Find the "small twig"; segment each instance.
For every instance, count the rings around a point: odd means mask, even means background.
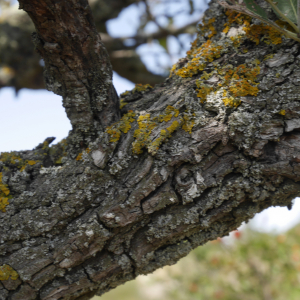
[[[143,0],[143,1],[145,4],[146,8],[146,12],[148,16],[148,19],[152,21],[157,25],[160,30],[167,30],[161,26],[156,19],[152,14],[150,10],[150,8],[148,4],[147,0]]]

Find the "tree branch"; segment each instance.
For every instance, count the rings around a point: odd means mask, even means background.
[[[231,38],[239,25],[232,23],[227,35],[220,32],[228,20],[220,7],[212,0],[207,16],[217,19],[213,24],[220,31],[209,40],[199,34],[188,57],[177,63],[170,79],[153,89],[138,88],[124,96],[125,107],[129,112],[117,123],[102,132],[74,160],[67,152],[66,140],[49,148],[52,137],[32,150],[0,154],[0,205],[0,246],[0,276],[4,277],[2,269],[9,270],[8,277],[0,281],[0,294],[4,299],[21,300],[90,299],[96,292],[100,295],[141,274],[147,274],[162,266],[174,264],[194,248],[218,237],[226,235],[264,209],[271,206],[290,206],[292,199],[300,194],[300,163],[299,44],[286,38],[281,44],[263,43],[257,45],[246,35],[238,35],[240,40],[233,42]],[[229,93],[246,94],[229,100]],[[70,58],[71,62],[81,53],[77,52]],[[238,98],[240,105],[230,105],[231,101],[235,104]],[[194,67],[198,63],[202,69]]]
[[[75,1],[62,1],[58,4],[50,0],[38,1],[32,1],[20,0],[20,7],[28,13],[34,24],[37,31],[33,38],[37,50],[45,62],[45,75],[47,88],[58,94],[63,96],[63,104],[73,127],[74,141],[80,136],[85,143],[92,140],[98,130],[105,127],[118,120],[119,116],[118,99],[112,84],[112,69],[107,52],[94,25],[92,14],[87,1],[83,1],[79,4]]]

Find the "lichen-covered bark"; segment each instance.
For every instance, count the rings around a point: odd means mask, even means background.
[[[119,100],[112,83],[112,69],[107,52],[95,27],[91,11],[87,1],[62,1],[58,3],[50,0],[36,1],[20,0],[20,7],[26,11],[32,20],[37,31],[32,37],[37,51],[45,61],[45,80],[47,88],[55,93],[63,96],[63,105],[74,129],[69,138],[71,143],[78,147],[86,144],[97,134],[97,130],[102,129],[119,119]]]
[[[9,203],[0,214],[0,266],[9,266],[19,274],[18,279],[0,280],[0,299],[88,299],[96,293],[100,295],[140,274],[147,274],[162,266],[174,264],[194,248],[218,237],[226,235],[259,212],[270,206],[290,206],[292,199],[300,194],[300,120],[299,116],[300,54],[299,44],[289,40],[264,43],[262,39],[268,40],[268,35],[259,36],[259,44],[249,36],[241,35],[238,40],[230,38],[244,20],[232,21],[227,35],[221,33],[228,18],[214,0],[206,19],[216,18],[204,35],[199,35],[189,56],[174,67],[173,74],[166,82],[152,89],[144,88],[124,95],[123,118],[104,131],[100,126],[97,135],[75,159],[68,152],[66,141],[51,147],[52,137],[32,150],[0,155],[0,168],[2,181],[0,197],[6,197]],[[248,82],[253,87],[247,92],[242,84],[240,91],[247,95],[228,100],[245,78],[237,78],[237,67],[243,65],[248,69],[254,59],[260,67],[259,75]],[[215,57],[215,52],[208,56],[212,46],[221,48],[219,57]],[[216,31],[209,44],[205,44],[214,24]],[[199,63],[204,69],[196,71],[192,62]],[[205,83],[206,99],[200,89]],[[225,70],[234,70],[230,79]]]

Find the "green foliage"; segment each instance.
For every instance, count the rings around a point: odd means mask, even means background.
[[[208,300],[215,300],[219,299],[226,300],[256,300],[260,299],[293,300],[300,299],[300,225],[286,234],[277,236],[253,232],[249,229],[241,232],[235,232],[231,240],[219,239],[196,249],[174,266],[168,266],[156,271],[152,275],[138,277],[136,281],[130,282],[100,297],[93,298],[93,300],[110,300],[114,299],[131,300]]]
[[[263,19],[268,20],[268,18],[267,14],[263,8],[258,5],[257,4],[254,0],[244,0],[245,6],[246,4],[247,9],[255,14],[256,14],[263,18]]]
[[[290,19],[293,23],[297,24],[297,0],[276,0],[276,5],[281,12],[286,16],[286,18]],[[280,17],[279,13],[278,16]],[[277,13],[276,10],[275,13]]]

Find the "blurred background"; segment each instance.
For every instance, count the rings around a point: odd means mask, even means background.
[[[285,208],[271,208],[258,215],[251,221],[229,236],[210,243],[195,250],[187,257],[174,266],[161,269],[148,276],[140,276],[134,281],[128,283],[94,300],[127,299],[161,300],[182,299],[241,299],[246,300],[300,299],[300,244],[299,240],[300,230],[300,202],[296,198],[292,211]],[[195,39],[198,25],[209,1],[204,0],[88,0],[94,15],[96,26],[109,53],[114,71],[113,81],[118,93],[131,89],[138,83],[155,85],[168,77],[171,66],[189,50],[191,41]],[[43,78],[43,61],[34,51],[30,34],[35,30],[25,12],[18,10],[17,0],[0,0],[0,125],[1,131],[0,152],[32,149],[48,137],[55,136],[57,142],[66,137],[71,127],[62,105],[61,97],[45,90]]]

